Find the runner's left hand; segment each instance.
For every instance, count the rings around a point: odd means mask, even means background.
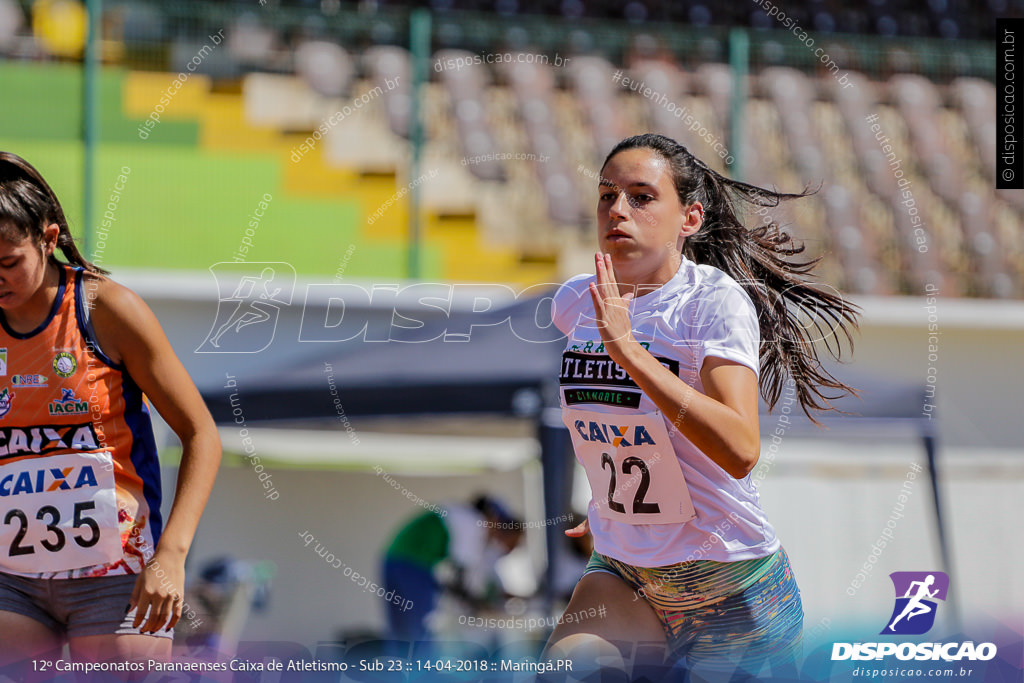
[[[589,522],[588,518],[584,518],[582,523],[571,529],[566,529],[564,532],[567,537],[581,537],[590,533]]]
[[[183,610],[184,592],[184,557],[179,559],[172,553],[162,552],[159,547],[137,579],[128,608],[138,607],[133,624],[143,632],[154,633],[160,630],[173,628],[180,618]]]

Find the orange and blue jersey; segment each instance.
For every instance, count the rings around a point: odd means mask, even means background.
[[[0,311],[0,515],[0,571],[40,578],[71,578],[139,573],[152,554],[162,531],[160,469],[149,411],[143,393],[122,364],[113,362],[99,346],[90,321],[85,271],[62,265],[58,290],[48,317],[36,329],[24,334],[12,331]]]

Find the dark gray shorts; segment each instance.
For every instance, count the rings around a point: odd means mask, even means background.
[[[137,610],[127,611],[137,576],[128,575],[67,579],[36,579],[0,572],[0,610],[24,615],[41,623],[59,635],[71,638],[94,635],[141,634],[140,630],[131,626]],[[173,639],[173,629],[144,634]]]

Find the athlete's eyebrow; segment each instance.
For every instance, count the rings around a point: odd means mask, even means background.
[[[628,185],[629,188],[649,188],[653,190],[657,189],[656,185],[642,181],[637,181]],[[599,184],[613,189],[618,189],[619,186],[607,180],[601,180]]]

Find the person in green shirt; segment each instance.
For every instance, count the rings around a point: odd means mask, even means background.
[[[449,505],[417,515],[403,524],[390,541],[384,555],[383,568],[384,584],[387,590],[402,596],[404,600],[387,603],[388,626],[391,638],[414,641],[424,639],[428,634],[426,621],[444,590],[450,590],[470,604],[487,604],[502,595],[495,569],[497,561],[516,547],[523,536],[523,523],[512,516],[501,502],[489,496],[479,496],[469,505]],[[445,561],[451,565],[454,580],[446,585],[438,580],[436,569]]]

